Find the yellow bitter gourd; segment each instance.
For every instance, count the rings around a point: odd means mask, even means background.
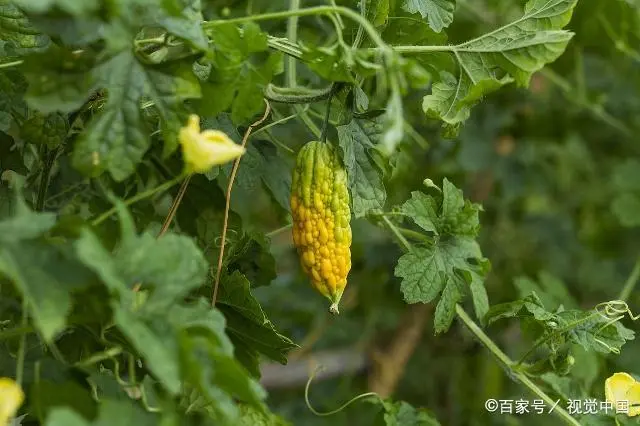
[[[303,270],[308,274],[315,289],[331,301],[330,311],[338,314],[338,305],[347,282],[347,276],[351,267],[351,256],[350,249],[352,238],[350,223],[351,218],[346,173],[334,148],[327,143],[313,141],[304,145],[298,154],[293,176],[292,188],[290,201],[293,219],[293,239],[298,252]]]

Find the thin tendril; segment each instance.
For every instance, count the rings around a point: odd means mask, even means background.
[[[605,302],[599,304],[595,307],[595,311],[603,318],[609,321],[599,328],[595,335],[598,335],[603,330],[628,316],[633,321],[640,319],[640,314],[634,315],[625,301],[621,300],[615,300],[611,301]],[[595,338],[594,340],[604,346],[611,352],[616,354],[620,354],[620,350],[608,344],[599,338]]]
[[[312,413],[317,416],[329,416],[337,413],[342,411],[350,405],[362,399],[366,398],[373,397],[377,398],[381,400],[380,396],[374,392],[369,392],[358,395],[348,401],[338,408],[328,412],[320,412],[315,409],[311,404],[309,400],[309,391],[310,385],[316,375],[323,367],[319,366],[313,371],[306,384],[305,389],[305,402],[307,406]]]

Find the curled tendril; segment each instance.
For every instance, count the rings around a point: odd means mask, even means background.
[[[229,228],[227,231],[228,235],[226,237],[226,241],[231,244],[235,243],[237,240],[238,232],[237,230]],[[213,244],[215,248],[220,248],[222,240],[222,236],[217,236],[214,240]]]
[[[112,371],[114,378],[119,385],[126,390],[127,389],[135,389],[139,391],[139,395],[136,399],[140,399],[144,409],[148,412],[154,413],[161,412],[161,409],[150,405],[145,387],[143,383],[138,383],[130,382],[122,378],[120,374],[120,363],[116,357],[109,357],[108,359],[113,362],[114,366]],[[91,383],[92,397],[98,402],[100,402],[97,385]],[[108,371],[103,366],[99,366],[101,371]],[[129,397],[133,397],[129,393]]]
[[[607,302],[601,303],[595,307],[595,310],[606,318],[618,317],[618,319],[622,319],[626,313],[632,321],[640,320],[640,314],[634,315],[625,301],[619,300],[614,300]]]
[[[627,316],[633,321],[640,319],[640,314],[634,314],[630,309],[627,303],[622,300],[614,300],[612,301],[604,302],[597,305],[594,309],[599,315],[607,321],[603,326],[599,328],[597,334],[606,328],[621,320]],[[619,354],[620,350],[597,338],[593,339],[601,344],[611,352]]]
[[[318,366],[313,372],[310,376],[306,384],[305,389],[305,402],[307,406],[312,413],[317,416],[329,416],[338,413],[342,411],[346,408],[353,403],[357,402],[359,400],[371,397],[376,398],[381,401],[383,401],[378,394],[374,392],[363,393],[354,397],[336,409],[326,412],[320,412],[315,409],[311,404],[309,400],[309,391],[310,385],[313,380],[316,376],[318,372],[324,368],[322,366]]]

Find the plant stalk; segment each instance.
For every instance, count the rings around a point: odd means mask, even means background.
[[[635,287],[640,277],[640,256],[636,261],[633,269],[622,289],[618,298],[618,299],[626,302],[629,298]]]
[[[514,363],[471,318],[464,309],[458,303],[456,306],[456,314],[459,320],[462,321],[478,341],[490,351],[493,356],[497,359],[516,381],[518,381],[526,387],[533,393],[552,407],[554,407],[553,411],[556,415],[564,420],[566,424],[574,426],[580,426],[580,423],[561,407],[546,393],[528,377],[524,373],[517,371],[513,368]],[[387,226],[406,251],[410,251],[412,247],[410,243],[387,217],[383,216],[383,220]]]
[[[124,201],[125,206],[128,206],[144,199],[152,196],[156,194],[164,191],[170,188],[175,185],[182,180],[186,176],[182,173],[181,175],[158,186],[145,191],[141,192],[130,198]],[[92,226],[96,226],[102,223],[117,211],[116,207],[113,207],[95,219],[91,222]]]

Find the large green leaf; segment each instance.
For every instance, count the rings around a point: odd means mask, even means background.
[[[372,156],[372,151],[380,141],[382,134],[382,126],[380,121],[353,119],[349,124],[337,127],[339,138],[339,144],[342,150],[344,163],[347,173],[351,196],[352,211],[356,218],[364,216],[371,211],[383,209],[386,198],[386,194],[380,170]]]
[[[145,302],[145,308],[150,311],[161,312],[204,283],[207,271],[207,265],[203,255],[191,239],[173,234],[168,234],[159,239],[148,233],[123,236],[121,244],[113,255],[104,249],[96,238],[89,231],[85,231],[76,244],[77,255],[87,266],[95,271],[112,291],[116,291],[127,300],[131,300],[130,290],[138,284],[144,292],[151,291]]]
[[[218,298],[217,307],[224,313],[227,320],[227,331],[232,341],[241,343],[236,345],[236,349],[243,348],[250,351],[246,355],[249,359],[254,358],[259,353],[283,364],[287,361],[286,354],[290,350],[298,346],[289,339],[277,332],[274,326],[267,318],[259,303],[251,293],[250,284],[244,275],[236,271],[221,281]]]
[[[0,244],[9,243],[36,238],[42,235],[51,229],[56,224],[56,215],[53,213],[40,213],[32,211],[27,205],[22,197],[20,193],[15,193],[11,211],[9,216],[3,220],[0,220]]]
[[[203,96],[199,106],[204,115],[214,116],[231,107],[231,116],[235,124],[243,124],[264,110],[263,89],[272,80],[274,76],[282,72],[282,55],[278,53],[269,54],[265,60],[259,61],[252,54],[267,50],[267,38],[256,23],[247,23],[242,28],[230,24],[217,26],[211,29],[213,48],[216,53],[212,68],[206,81],[203,82]]]
[[[141,64],[131,50],[124,49],[94,69],[93,74],[99,86],[107,89],[108,93],[107,101],[102,110],[90,123],[75,147],[74,156],[74,163],[79,170],[91,175],[96,175],[107,169],[116,180],[122,180],[131,175],[149,147],[149,141],[142,117],[138,102],[143,95],[148,93],[155,103],[163,120],[163,134],[168,145],[165,149],[165,153],[171,153],[177,145],[177,133],[181,124],[178,108],[186,98],[199,97],[199,92],[195,77],[191,71],[182,67],[171,69],[172,75],[165,70]]]
[[[29,309],[38,328],[46,340],[52,340],[58,332],[62,331],[66,324],[66,318],[71,308],[73,291],[92,284],[93,275],[81,264],[77,261],[69,247],[57,245],[36,241],[25,241],[14,243],[5,243],[0,248],[0,273],[11,280],[26,300]]]
[[[429,303],[441,294],[441,298],[436,308],[435,317],[435,332],[447,331],[455,314],[455,305],[471,290],[477,317],[482,318],[488,309],[488,300],[483,284],[483,278],[489,268],[488,261],[482,257],[480,247],[474,239],[479,231],[478,211],[480,207],[465,200],[461,191],[445,179],[442,188],[442,197],[438,199],[420,192],[413,192],[411,198],[401,206],[400,211],[424,230],[434,235],[431,242],[419,247],[415,247],[399,259],[395,271],[395,275],[402,278],[401,287],[406,303]]]
[[[159,419],[157,414],[147,412],[140,406],[132,401],[117,401],[106,399],[101,401],[99,414],[95,421],[90,422],[84,419],[75,412],[66,407],[62,407],[52,410],[51,414],[47,417],[46,426],[106,426],[115,424],[145,426],[150,426],[158,424]]]
[[[588,310],[584,311],[575,309],[555,312],[548,311],[536,294],[532,293],[526,297],[515,301],[492,306],[487,315],[486,319],[488,323],[507,318],[519,318],[523,327],[526,323],[529,330],[535,330],[534,338],[544,339],[545,344],[552,353],[556,354],[566,341],[580,345],[587,351],[595,351],[603,353],[619,352],[621,347],[629,340],[634,340],[635,333],[620,323],[595,310]]]
[[[47,241],[36,239],[55,225],[55,215],[51,213],[35,213],[29,209],[18,194],[13,215],[0,222],[0,275],[9,279],[22,294],[38,328],[46,340],[50,340],[66,326],[66,319],[72,304],[72,292],[91,284],[94,279],[90,271],[77,260],[69,246],[59,242]]]
[[[523,17],[493,31],[466,42],[442,50],[448,50],[454,55],[459,68],[457,77],[445,71],[441,72],[441,81],[433,86],[432,93],[423,99],[423,109],[428,115],[442,120],[449,126],[457,126],[469,117],[471,107],[485,95],[514,80],[519,86],[527,86],[532,74],[559,57],[565,49],[573,34],[567,31],[561,30],[569,21],[577,0],[530,0],[526,5]]]
[[[31,24],[26,16],[15,5],[3,2],[0,6],[0,56],[6,56],[19,55],[30,52],[41,50],[47,46],[50,42],[49,37],[41,33]]]
[[[107,100],[90,122],[76,143],[73,157],[74,165],[85,174],[96,176],[107,170],[117,180],[122,180],[131,175],[149,147],[148,131],[144,122],[139,102],[144,95],[152,99],[160,115],[165,143],[165,154],[173,152],[177,146],[177,135],[186,115],[182,109],[185,99],[200,97],[199,85],[190,67],[172,64],[159,66],[143,64],[134,53],[128,33],[113,35],[114,51],[105,53],[96,65],[80,61],[81,65],[76,64],[76,54],[58,49],[52,49],[27,63],[30,84],[27,100],[34,109],[44,112],[71,111],[83,104],[94,89],[106,89]],[[45,72],[45,78],[41,72],[42,64],[51,59],[57,65]],[[62,71],[69,67],[69,59],[73,69],[71,73]],[[66,75],[62,80],[58,78],[61,72]],[[67,61],[58,58],[61,54]]]

